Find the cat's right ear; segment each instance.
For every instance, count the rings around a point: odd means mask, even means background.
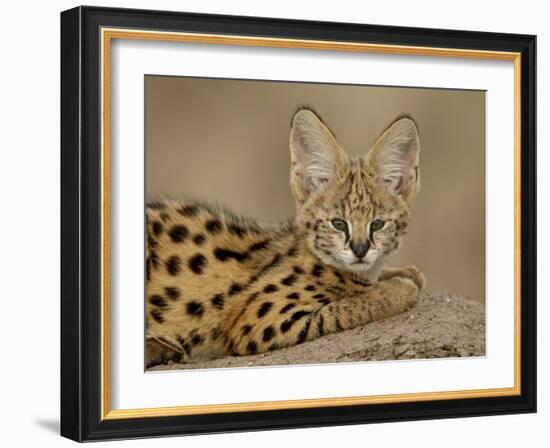
[[[346,165],[347,159],[345,152],[341,149],[332,133],[317,115],[309,109],[300,109],[294,114],[290,135],[291,167],[290,184],[297,203],[301,204],[313,195],[321,191],[334,180]]]

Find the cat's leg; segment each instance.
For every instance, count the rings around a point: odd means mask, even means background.
[[[414,266],[410,266],[394,268],[386,268],[381,271],[378,277],[378,281],[383,281],[391,279],[397,277],[403,278],[407,278],[413,281],[417,286],[419,290],[423,290],[426,282],[423,273]]]
[[[148,337],[146,340],[146,369],[160,364],[166,364],[170,361],[181,362],[183,354],[179,349],[166,341],[162,341],[153,337]]]
[[[290,301],[276,309],[272,309],[261,320],[237,322],[230,335],[232,353],[242,355],[258,353],[291,346],[329,334],[359,326],[402,313],[415,304],[419,291],[418,286],[408,278],[395,277],[364,288],[360,294],[320,303],[298,303]]]
[[[216,321],[206,322],[201,325],[197,322],[191,323],[183,319],[171,319],[159,326],[151,325],[146,334],[146,364],[147,368],[160,364],[166,364],[170,361],[177,363],[186,363],[214,359],[227,354],[224,342],[226,338],[220,329]]]

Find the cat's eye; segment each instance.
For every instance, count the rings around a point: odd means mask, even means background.
[[[335,229],[342,232],[347,232],[348,230],[348,226],[346,221],[342,219],[336,218],[331,221],[331,223],[334,228]]]
[[[385,223],[385,222],[379,219],[375,219],[377,220],[372,221],[370,225],[370,230],[371,232],[380,230],[384,227]]]

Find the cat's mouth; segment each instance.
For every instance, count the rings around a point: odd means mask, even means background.
[[[365,260],[358,260],[348,264],[348,269],[349,269],[353,272],[362,272],[360,273],[367,271],[371,268],[371,263],[369,263]]]

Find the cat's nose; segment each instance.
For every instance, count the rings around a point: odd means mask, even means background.
[[[368,241],[364,243],[357,244],[352,241],[350,243],[350,247],[355,256],[359,259],[361,259],[365,256],[368,251],[370,247],[370,242]]]

